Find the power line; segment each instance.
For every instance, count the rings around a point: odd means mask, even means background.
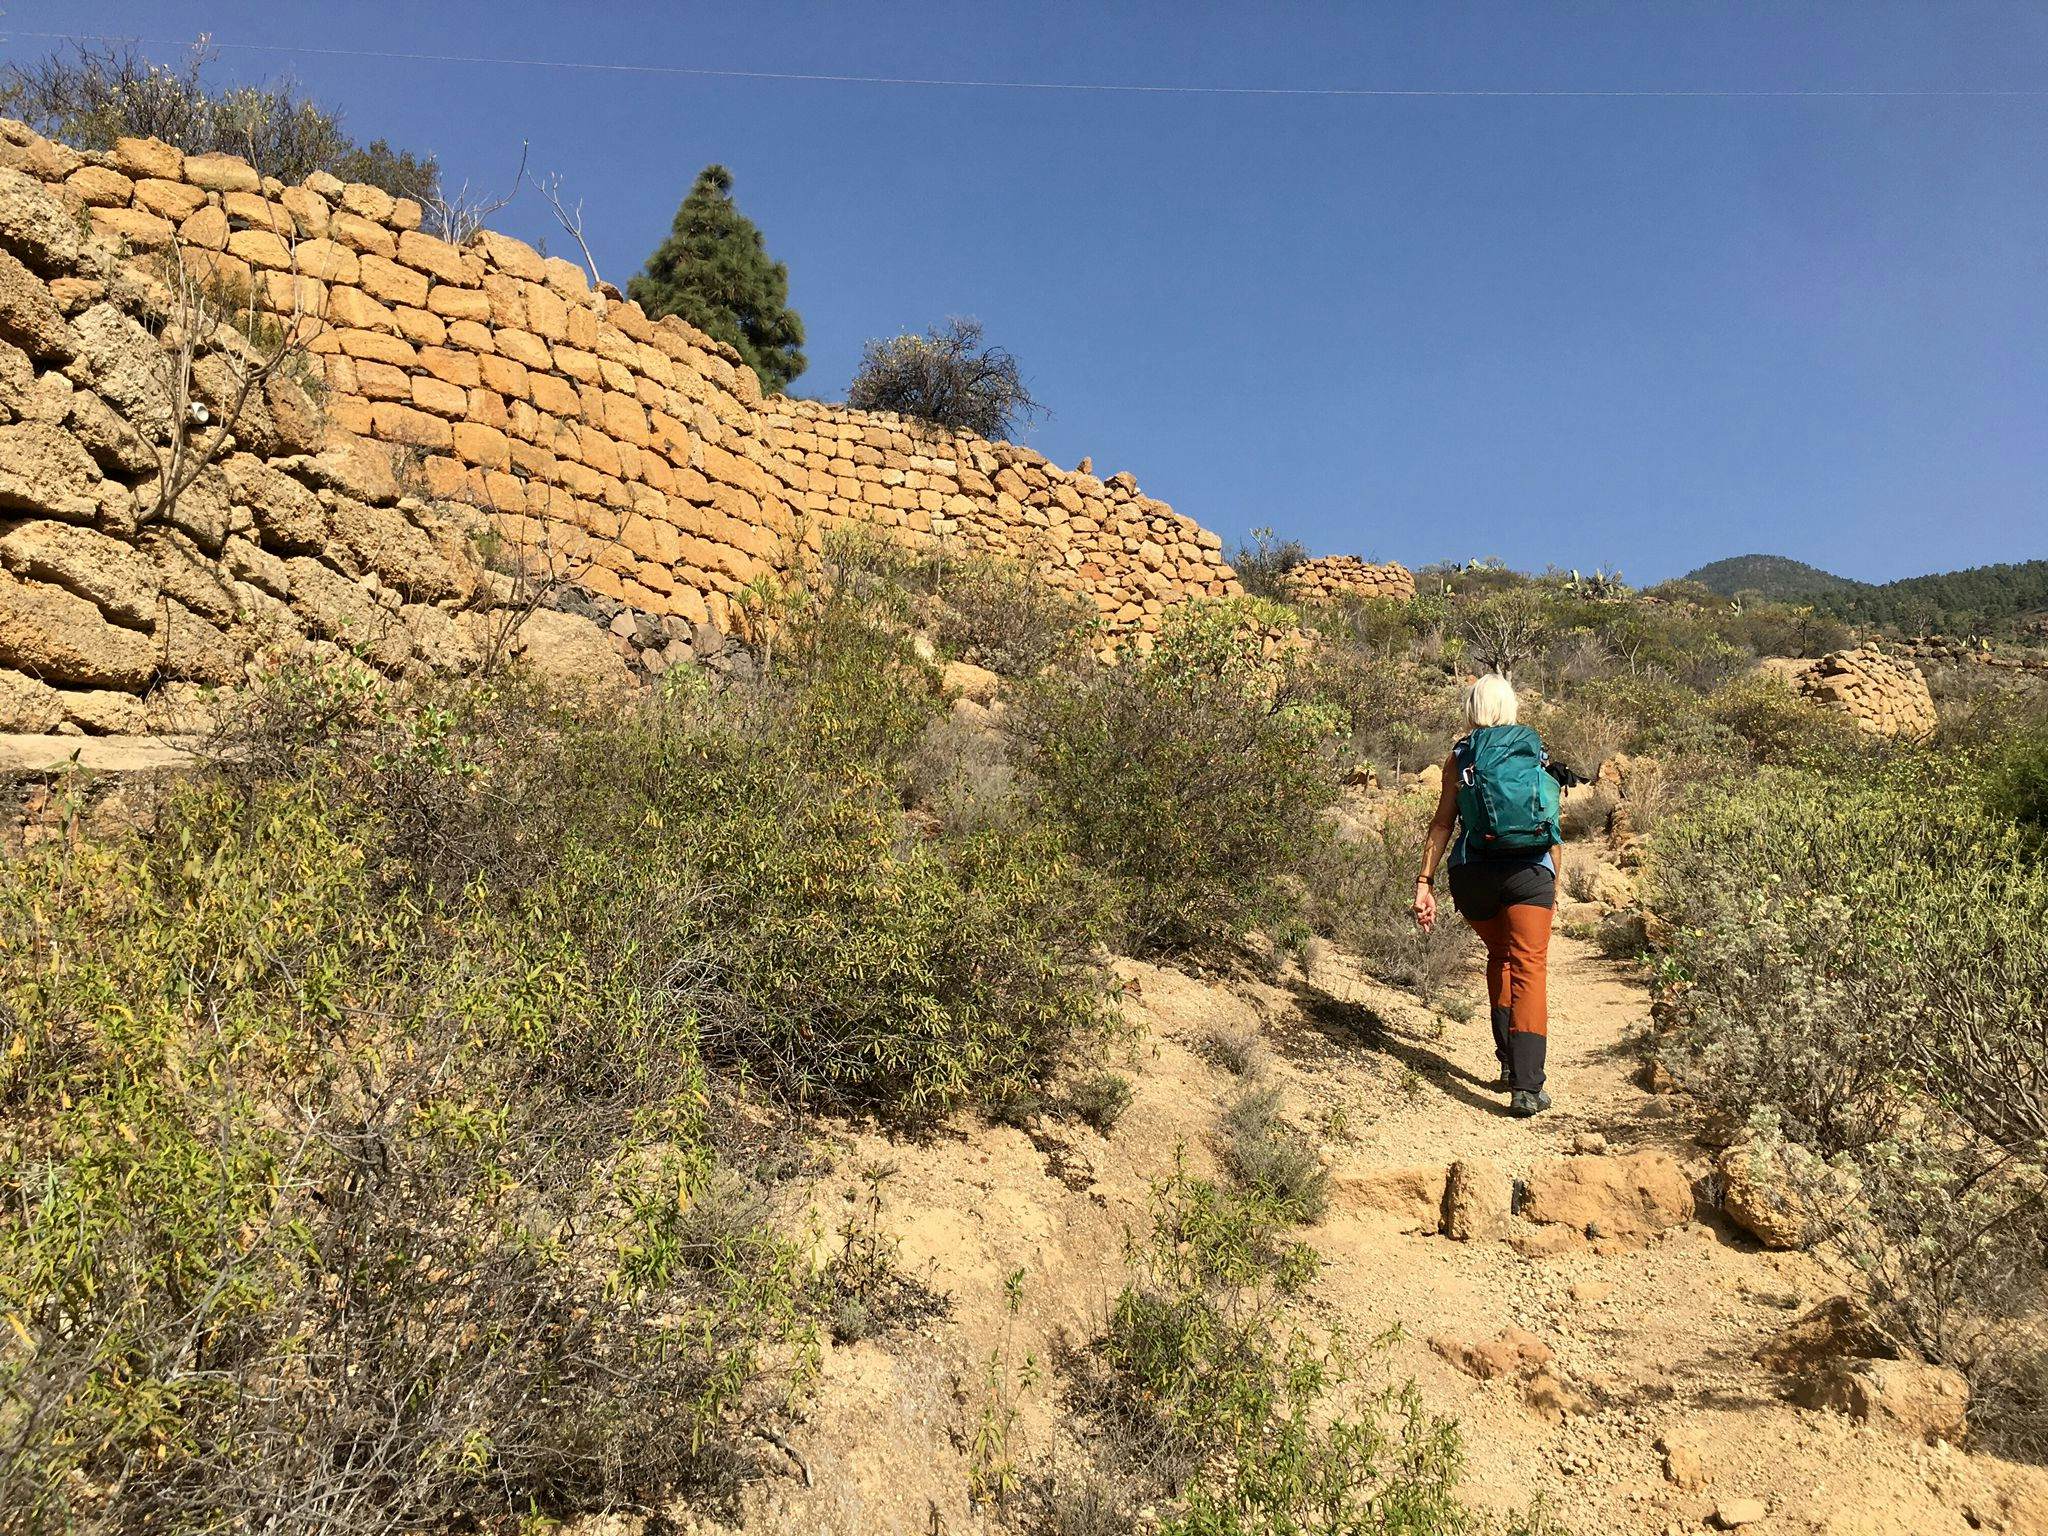
[[[208,37],[208,46],[228,50],[397,62],[510,67],[674,77],[852,85],[1105,94],[1320,98],[1747,99],[2048,98],[2048,89],[1847,88],[1733,89],[1616,89],[1313,87],[1017,80],[826,73],[419,52],[219,41]],[[185,47],[191,40],[78,34],[44,31],[0,31],[1,38]]]

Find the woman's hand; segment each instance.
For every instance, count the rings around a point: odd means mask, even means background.
[[[1436,920],[1436,901],[1433,888],[1427,881],[1417,878],[1415,898],[1411,908],[1412,913],[1420,928],[1426,933],[1432,931]]]

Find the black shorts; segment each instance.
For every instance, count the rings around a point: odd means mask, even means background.
[[[1484,921],[1496,915],[1502,907],[1523,904],[1551,907],[1555,904],[1555,876],[1543,863],[1521,860],[1468,860],[1449,869],[1449,890],[1458,914],[1470,921]]]

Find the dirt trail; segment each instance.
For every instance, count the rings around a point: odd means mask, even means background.
[[[818,1399],[790,1436],[811,1466],[813,1484],[771,1475],[748,1492],[745,1529],[849,1535],[995,1530],[964,1496],[968,1445],[989,1390],[987,1358],[1007,1341],[1013,1382],[1023,1357],[1094,1333],[1123,1278],[1122,1237],[1180,1144],[1198,1172],[1213,1167],[1207,1139],[1237,1082],[1202,1053],[1214,1030],[1259,1030],[1291,1121],[1319,1138],[1333,1175],[1331,1212],[1305,1234],[1327,1259],[1304,1307],[1309,1318],[1364,1334],[1402,1325],[1390,1365],[1463,1426],[1473,1502],[1506,1512],[1541,1494],[1576,1536],[1706,1530],[1723,1500],[1761,1499],[1768,1513],[1743,1529],[1765,1536],[1957,1536],[1977,1529],[2048,1536],[2048,1476],[1985,1456],[1912,1444],[1829,1413],[1792,1408],[1751,1351],[1807,1307],[1841,1289],[1812,1258],[1768,1253],[1712,1216],[1647,1242],[1589,1241],[1534,1259],[1504,1241],[1457,1242],[1422,1232],[1385,1193],[1387,1171],[1483,1157],[1519,1179],[1541,1160],[1588,1150],[1663,1147],[1700,1175],[1708,1158],[1684,1137],[1675,1104],[1634,1084],[1648,996],[1625,970],[1560,934],[1553,954],[1550,1080],[1557,1108],[1529,1122],[1506,1116],[1483,1015],[1458,1025],[1330,955],[1278,986],[1212,983],[1137,962],[1119,963],[1133,1024],[1133,1106],[1108,1139],[1061,1121],[1026,1131],[968,1125],[919,1145],[863,1133],[842,1136],[836,1176],[817,1187],[817,1216],[828,1229],[839,1221],[861,1162],[888,1161],[903,1259],[952,1297],[951,1312],[910,1337],[828,1348]],[[1532,1410],[1512,1380],[1476,1381],[1428,1347],[1429,1337],[1486,1341],[1511,1324],[1537,1335],[1588,1408],[1554,1424]],[[1024,1466],[1067,1459],[1052,1385],[1021,1393],[1010,1448]],[[1696,1452],[1705,1476],[1697,1488],[1670,1481],[1660,1443]],[[1023,1270],[1025,1303],[1006,1333],[1003,1281]]]

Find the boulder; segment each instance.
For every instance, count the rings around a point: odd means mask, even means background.
[[[941,683],[944,691],[986,706],[1001,686],[1001,677],[991,670],[962,661],[947,661],[941,669]]]
[[[1450,1165],[1444,1198],[1442,1231],[1451,1238],[1462,1242],[1500,1237],[1510,1220],[1512,1191],[1509,1179],[1494,1163],[1484,1159],[1465,1159]]]
[[[1905,1360],[1864,1359],[1833,1362],[1802,1379],[1795,1387],[1793,1398],[1804,1406],[1834,1410],[1863,1423],[1917,1440],[1958,1442],[1965,1433],[1970,1394],[1966,1380],[1953,1369]]]
[[[0,669],[0,733],[41,733],[53,730],[65,717],[61,696],[57,690],[35,678],[10,670]]]
[[[135,695],[106,689],[67,690],[61,695],[67,721],[94,736],[142,734],[148,728],[144,702]]]
[[[37,181],[20,170],[0,167],[0,245],[45,275],[59,275],[78,263],[84,238],[79,215]]]
[[[108,622],[93,602],[57,587],[0,573],[0,663],[49,682],[138,689],[147,683],[155,668],[155,648],[147,634]]]
[[[158,462],[150,447],[121,416],[90,390],[81,389],[74,392],[69,403],[68,428],[101,468],[109,473],[133,478],[155,473]]]
[[[1690,1181],[1678,1163],[1667,1153],[1651,1150],[1626,1155],[1576,1156],[1540,1163],[1530,1176],[1520,1214],[1534,1223],[1564,1225],[1592,1236],[1624,1237],[1648,1235],[1692,1220],[1695,1207]]]
[[[1696,1440],[1690,1435],[1677,1431],[1667,1431],[1656,1440],[1656,1448],[1663,1454],[1663,1470],[1666,1480],[1684,1491],[1698,1491],[1706,1486],[1705,1459]]]
[[[1768,1369],[1787,1374],[1809,1371],[1826,1363],[1844,1359],[1898,1359],[1899,1348],[1863,1303],[1849,1296],[1835,1296],[1819,1304],[1756,1350],[1755,1358]]]
[[[1415,1167],[1384,1168],[1336,1174],[1328,1184],[1332,1205],[1354,1212],[1383,1214],[1395,1218],[1405,1231],[1433,1234],[1440,1230],[1444,1217],[1449,1170],[1441,1164]]]
[[[71,360],[77,344],[50,287],[4,249],[0,249],[0,336],[24,349],[32,356],[62,362]]]
[[[1770,1249],[1787,1250],[1803,1247],[1808,1214],[1791,1181],[1791,1175],[1782,1150],[1746,1140],[1724,1149],[1717,1166],[1723,1184],[1722,1209],[1730,1220]]]
[[[1464,1342],[1445,1336],[1433,1336],[1428,1340],[1430,1349],[1459,1369],[1481,1380],[1529,1376],[1549,1366],[1554,1356],[1550,1347],[1525,1330],[1510,1325],[1493,1339],[1482,1342]]]
[[[632,674],[606,634],[588,620],[554,610],[540,609],[527,616],[512,639],[509,651],[547,681],[576,690],[591,697],[622,696],[634,687]]]
[[[70,322],[80,360],[86,365],[88,381],[93,389],[141,431],[155,436],[167,430],[171,406],[167,385],[159,366],[163,348],[134,318],[107,301],[89,306]]]
[[[1528,1376],[1522,1386],[1523,1403],[1539,1417],[1552,1424],[1560,1424],[1567,1418],[1591,1412],[1597,1406],[1588,1396],[1569,1385],[1550,1365],[1544,1365]]]

